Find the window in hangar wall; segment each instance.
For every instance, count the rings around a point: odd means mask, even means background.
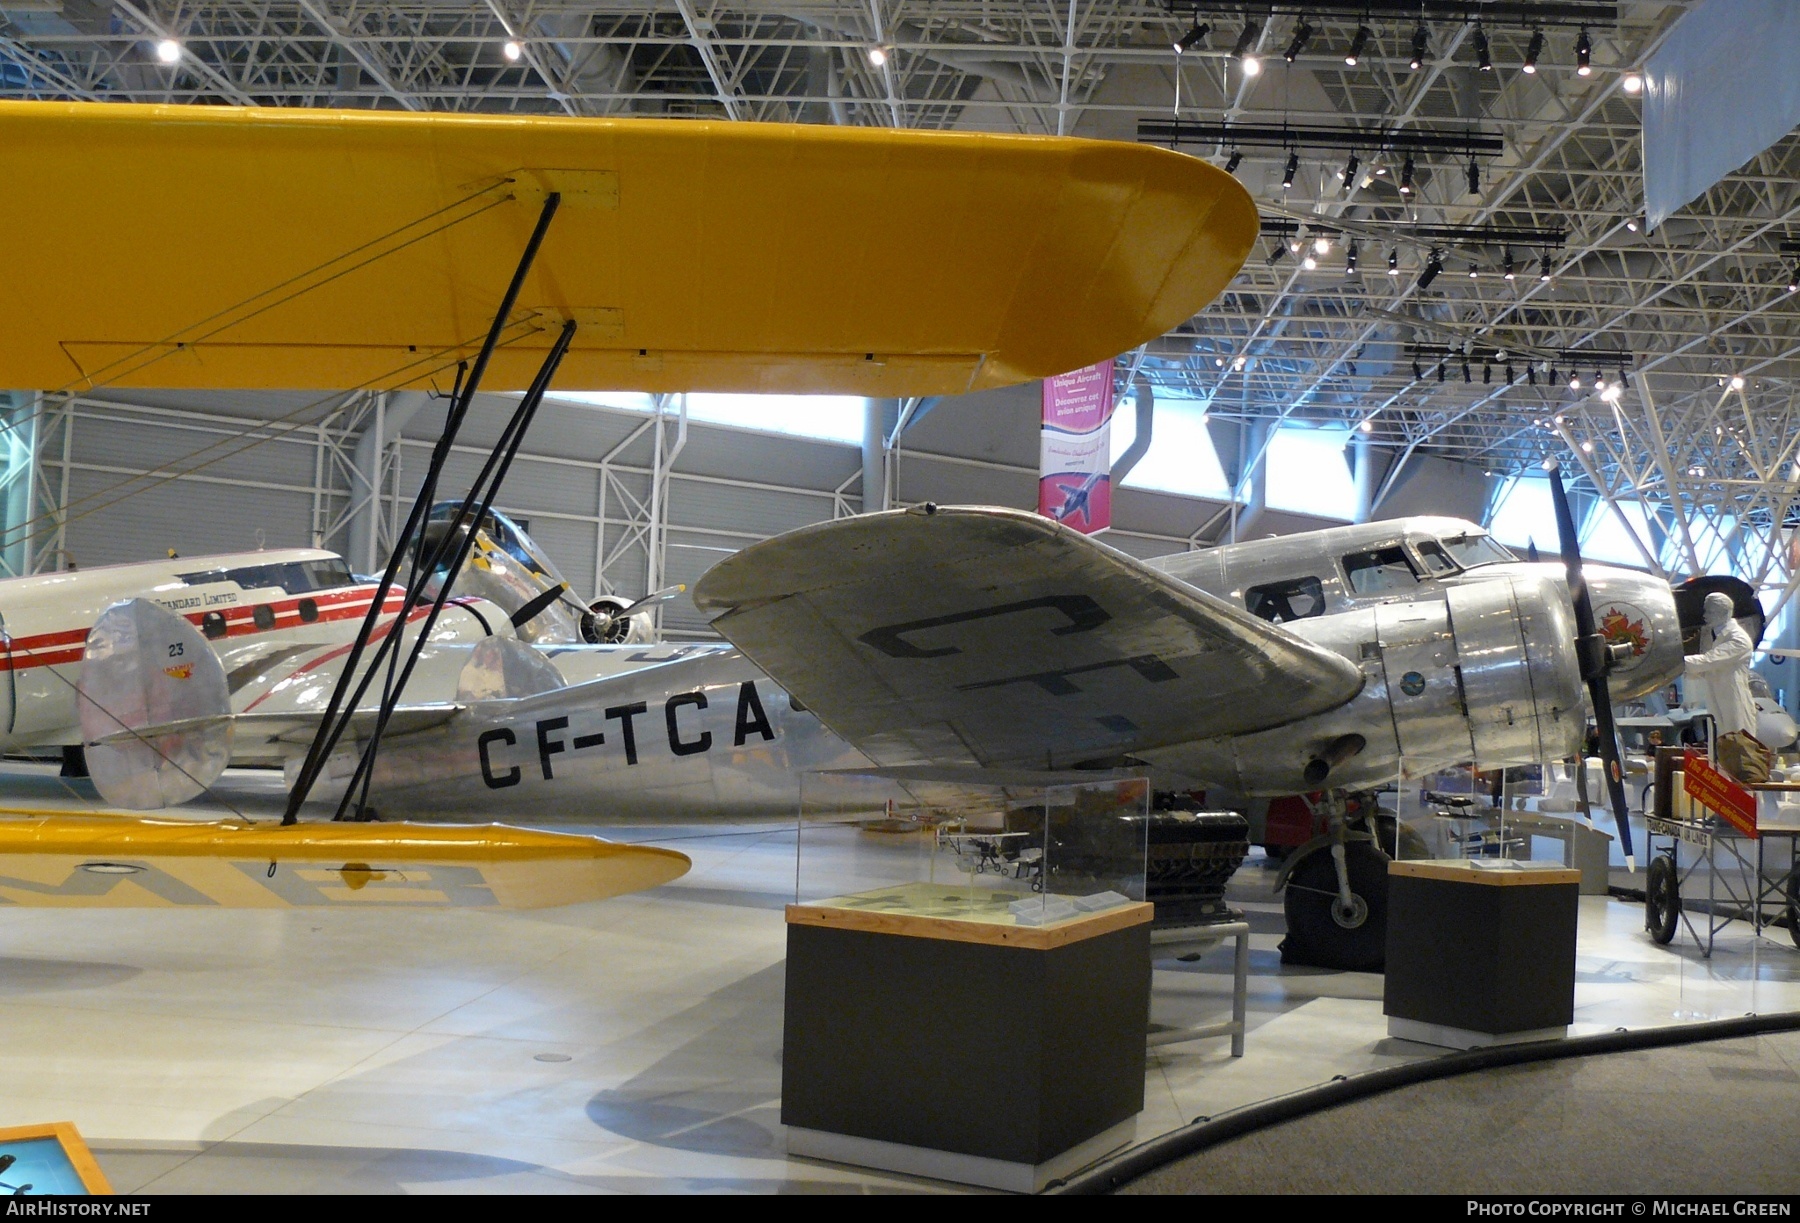
[[[1647,567],[1643,555],[1634,544],[1618,514],[1603,501],[1598,501],[1591,509],[1582,534],[1582,551],[1584,558],[1642,569]],[[1619,502],[1619,510],[1629,524],[1630,530],[1653,555],[1656,551],[1656,544],[1643,505],[1637,501]]]
[[[1523,555],[1528,545],[1535,544],[1542,559],[1557,555],[1560,548],[1552,496],[1547,477],[1513,476],[1497,500],[1488,527],[1491,534],[1502,543],[1514,547]]]
[[[1276,429],[1265,456],[1267,476],[1266,503],[1269,508],[1348,522],[1354,518],[1356,506],[1356,488],[1346,454],[1351,434],[1345,429],[1284,426]]]
[[[1122,482],[1123,486],[1226,501],[1231,493],[1207,426],[1205,405],[1202,401],[1164,397],[1160,394],[1156,398],[1151,447]],[[1115,465],[1136,438],[1136,411],[1128,396],[1113,414],[1111,428],[1111,460]]]
[[[725,394],[694,393],[687,396],[689,420],[693,421],[858,446],[862,443],[866,399],[853,396]],[[552,398],[614,409],[647,413],[653,410],[654,400],[650,394],[626,392],[553,392]]]

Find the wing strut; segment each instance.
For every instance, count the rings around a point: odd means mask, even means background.
[[[428,562],[415,554],[416,580],[408,594],[413,597],[424,588],[426,576],[442,570],[438,593],[414,640],[404,667],[394,674],[398,650],[389,656],[389,675],[378,717],[355,773],[344,791],[334,819],[346,819],[354,796],[358,818],[366,818],[368,793],[381,738],[475,540],[475,526],[489,513],[538,408],[565,355],[576,329],[575,320],[565,322],[552,348],[463,501]],[[482,497],[478,509],[472,506],[477,496]],[[560,594],[561,586],[545,593]],[[417,552],[424,552],[422,539]]]
[[[406,597],[368,670],[357,680],[357,667],[379,620],[410,540],[421,537],[426,514],[435,497],[437,482],[502,333],[561,201],[560,192],[547,193],[539,216],[474,364],[453,398],[419,493],[382,576],[290,794],[282,823],[293,824],[324,763],[348,724],[388,648],[397,648],[406,620],[418,599],[417,585],[409,585]],[[345,710],[345,699],[353,683],[357,687]]]

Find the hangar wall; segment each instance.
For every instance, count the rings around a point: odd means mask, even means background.
[[[101,393],[43,405],[38,423],[38,511],[47,530],[34,539],[34,568],[88,567],[158,557],[316,544],[348,551],[356,444],[375,419],[373,397],[292,392],[249,394],[137,391]],[[499,507],[524,521],[580,594],[614,592],[635,597],[649,587],[693,581],[719,558],[761,538],[862,511],[862,454],[855,446],[690,422],[683,441],[673,418],[552,400],[544,403],[503,491]],[[1039,393],[1034,385],[944,400],[908,430],[889,460],[890,501],[1036,505]],[[1143,558],[1222,538],[1230,520],[1227,503],[1127,487],[1116,490],[1111,545]],[[1467,479],[1456,464],[1415,458],[1378,511],[1384,517],[1424,510],[1480,516],[1480,482]],[[398,469],[383,486],[382,514],[391,525],[404,516],[443,421],[443,401],[431,400],[387,443]],[[446,495],[460,494],[478,469],[515,403],[512,397],[480,396],[446,472]],[[664,630],[678,637],[706,631],[691,603],[682,598],[664,609]],[[1255,538],[1328,524],[1324,520],[1269,511],[1256,520]]]

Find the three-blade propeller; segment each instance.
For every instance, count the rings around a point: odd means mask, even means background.
[[[1627,799],[1623,781],[1623,767],[1607,677],[1612,660],[1605,638],[1598,631],[1593,605],[1583,573],[1579,542],[1568,497],[1557,464],[1546,463],[1556,518],[1562,559],[1564,564],[1576,622],[1576,647],[1582,678],[1587,685],[1594,712],[1609,799],[1628,866],[1634,864],[1633,844],[1628,820]]]

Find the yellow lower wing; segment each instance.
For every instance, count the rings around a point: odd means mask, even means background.
[[[691,861],[680,853],[656,847],[614,844],[598,838],[507,827],[394,823],[260,824],[45,814],[32,818],[0,819],[0,905],[51,907],[180,907],[272,908],[326,906],[541,908],[594,900],[651,888],[685,875]]]
[[[961,393],[1059,373],[1122,353],[1184,322],[1222,292],[1246,258],[1260,225],[1252,198],[1232,177],[1195,158],[1128,142],[760,123],[0,101],[0,179],[20,186],[0,202],[6,234],[9,284],[29,289],[0,295],[0,386],[81,390],[93,385],[248,389],[448,387],[484,333],[548,192],[563,200],[483,387],[523,390],[565,319],[579,324],[558,385],[596,390],[826,392],[874,396]]]

